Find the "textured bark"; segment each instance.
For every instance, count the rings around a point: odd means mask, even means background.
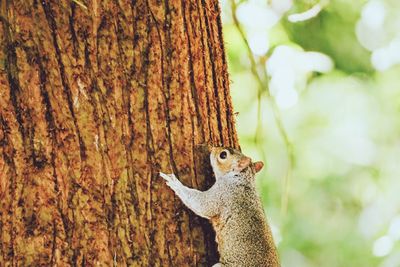
[[[217,1],[207,0],[179,1],[175,0],[121,1],[79,0],[87,9],[72,1],[0,0],[0,266],[72,265],[129,266],[207,266],[218,261],[213,233],[209,224],[186,209],[157,175],[159,171],[176,173],[186,185],[202,189],[213,181],[205,180],[205,169],[209,168],[195,150],[196,145],[207,142],[226,146],[239,147],[235,129],[221,29],[220,13]]]

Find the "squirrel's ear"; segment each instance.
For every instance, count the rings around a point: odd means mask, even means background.
[[[258,161],[258,162],[253,163],[254,169],[257,174],[262,168],[263,168],[264,164],[262,161]]]

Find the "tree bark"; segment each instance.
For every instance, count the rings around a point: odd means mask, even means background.
[[[159,177],[157,172],[174,172],[184,184],[204,190],[212,181],[206,173],[209,167],[195,149],[198,144],[205,143],[238,147],[233,115],[218,3],[211,0],[163,0],[114,1],[84,0],[74,1],[24,0],[18,1],[0,0],[0,266],[94,266],[210,266],[218,260],[213,233],[209,224],[186,209]]]

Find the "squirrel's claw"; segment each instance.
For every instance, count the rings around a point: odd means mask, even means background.
[[[160,176],[166,180],[166,181],[173,182],[178,180],[174,174],[173,173],[171,174],[167,174],[160,172]]]
[[[165,180],[166,180],[166,184],[172,189],[175,191],[179,186],[180,182],[176,177],[174,174],[167,174],[160,172],[160,176]]]
[[[162,178],[167,181],[171,181],[171,179],[170,175],[168,175],[164,173],[161,172],[159,173]]]

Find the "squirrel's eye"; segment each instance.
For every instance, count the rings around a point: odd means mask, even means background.
[[[226,159],[227,157],[227,152],[226,151],[222,151],[219,156],[221,159]]]

